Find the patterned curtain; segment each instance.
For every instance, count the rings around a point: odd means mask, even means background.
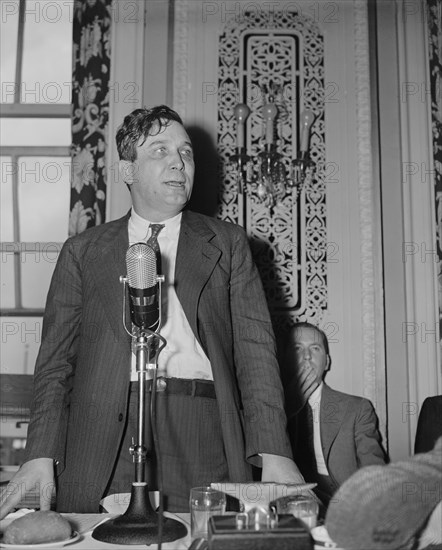
[[[442,346],[442,2],[439,0],[427,0],[427,13],[429,44],[429,53],[432,119],[433,151],[435,172],[435,194],[436,216],[436,242],[438,258],[438,278],[439,300],[439,321],[440,341]]]
[[[106,164],[105,160],[108,138],[110,58],[111,0],[75,0],[73,30],[73,75],[72,98],[73,109],[72,120],[72,160],[69,235],[75,235],[90,227],[101,224],[105,221],[106,181]]]

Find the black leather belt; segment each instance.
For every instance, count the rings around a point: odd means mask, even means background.
[[[214,384],[212,381],[207,380],[189,379],[158,377],[157,380],[157,392],[162,392],[166,394],[186,395],[194,397],[203,397],[216,399],[216,394]],[[148,379],[147,387],[150,392],[152,381]],[[137,386],[137,382],[132,382],[132,386]]]

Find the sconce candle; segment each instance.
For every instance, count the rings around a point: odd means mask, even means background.
[[[301,119],[301,137],[300,150],[302,157],[306,154],[309,148],[310,130],[313,123],[315,117],[312,111],[307,111],[302,112]]]
[[[310,129],[315,118],[314,112],[306,110],[301,114],[300,137],[300,143],[295,138],[297,150],[291,151],[290,157],[296,156],[296,158],[285,158],[278,150],[277,135],[275,124],[279,109],[274,99],[282,94],[284,86],[270,82],[261,87],[263,101],[261,105],[261,114],[263,134],[260,141],[265,141],[261,151],[254,155],[258,158],[247,155],[247,151],[245,123],[251,111],[245,103],[241,103],[235,106],[233,112],[237,126],[236,130],[237,134],[236,150],[234,154],[228,155],[234,168],[233,174],[236,180],[238,194],[247,193],[251,198],[272,208],[287,198],[299,197],[302,190],[310,185],[315,165],[309,156],[309,149]],[[259,116],[252,120],[253,130]],[[281,143],[286,140],[282,136]],[[286,169],[290,164],[290,172]],[[297,193],[292,193],[295,188]]]
[[[244,129],[245,123],[250,113],[249,107],[245,104],[237,104],[234,110],[234,113],[237,124],[237,146],[239,151],[241,148],[245,147],[245,133]]]
[[[265,104],[264,103],[262,110],[262,114],[265,126],[266,143],[270,146],[273,142],[274,134],[274,120],[277,114],[277,108],[274,103],[270,102]]]

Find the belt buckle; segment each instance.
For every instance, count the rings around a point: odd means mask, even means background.
[[[159,392],[163,392],[166,390],[167,386],[167,381],[165,377],[158,377],[156,383],[156,391]]]

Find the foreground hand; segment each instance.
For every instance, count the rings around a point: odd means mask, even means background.
[[[286,484],[290,484],[294,483],[301,484],[309,483],[304,478],[293,460],[287,457],[262,453],[262,482],[272,482]],[[311,489],[305,489],[301,493],[309,496],[320,503],[318,498]]]
[[[262,453],[262,475],[261,482],[290,483],[306,483],[302,475],[293,460],[287,457],[276,455]]]
[[[55,493],[55,489],[53,459],[47,458],[37,458],[24,463],[13,477],[5,488],[3,488],[0,494],[0,519],[2,519],[12,510],[17,507],[20,502],[29,491],[36,490],[40,493],[40,510],[49,510],[51,505],[51,501]]]

